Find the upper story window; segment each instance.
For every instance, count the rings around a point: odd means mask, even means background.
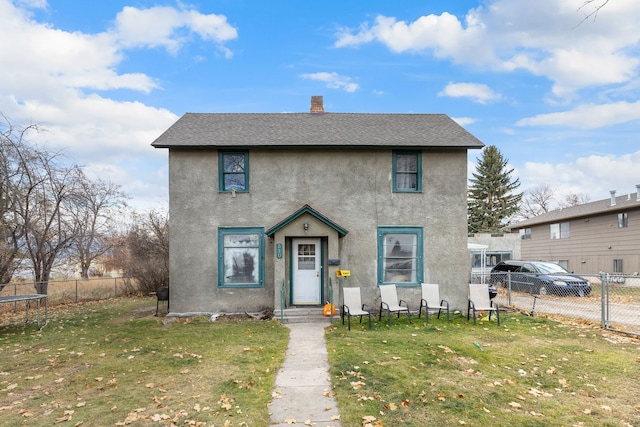
[[[264,287],[264,229],[259,227],[230,227],[228,228],[219,228],[218,233],[218,286],[223,287]]]
[[[564,223],[556,223],[550,225],[550,236],[551,240],[558,239],[570,238],[570,225],[569,221]]]
[[[224,192],[236,191],[237,192],[249,192],[249,155],[248,151],[219,151],[219,191]]]
[[[421,152],[413,151],[394,151],[392,156],[393,160],[393,192],[421,192],[422,177],[421,164],[422,157]]]
[[[618,228],[624,228],[628,227],[628,213],[624,212],[626,213],[619,213],[618,216]]]
[[[522,228],[524,229],[520,229],[519,232],[521,240],[526,240],[531,239],[531,228]]]
[[[417,285],[423,281],[423,229],[420,227],[378,227],[378,284]]]

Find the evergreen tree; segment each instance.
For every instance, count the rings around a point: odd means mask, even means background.
[[[498,232],[508,223],[509,218],[518,212],[523,193],[513,193],[520,185],[519,179],[511,180],[513,169],[507,170],[507,161],[495,146],[488,146],[484,150],[471,180],[468,195],[468,229],[469,233],[484,232]]]

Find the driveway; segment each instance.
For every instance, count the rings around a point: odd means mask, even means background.
[[[534,296],[526,293],[512,292],[511,302],[514,307],[525,312],[541,313],[551,314],[586,320],[597,323],[602,323],[602,300],[598,297],[562,297],[546,295],[536,296],[534,309]],[[608,326],[617,329],[629,329],[640,334],[640,303],[629,303],[609,302],[609,319]],[[500,305],[508,306],[507,294],[505,290],[500,290],[497,300]]]

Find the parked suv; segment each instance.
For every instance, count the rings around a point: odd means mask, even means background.
[[[490,282],[497,286],[507,287],[510,276],[511,289],[515,291],[523,291],[535,294],[551,294],[563,296],[575,295],[580,296],[588,296],[592,289],[587,280],[579,276],[574,275],[559,265],[551,262],[535,261],[509,260],[498,263],[491,271]]]

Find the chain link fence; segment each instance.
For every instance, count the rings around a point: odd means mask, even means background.
[[[64,280],[50,280],[48,283],[48,304],[53,305],[78,302],[104,299],[131,294],[137,291],[137,287],[134,280],[127,278],[106,278],[101,278]],[[0,285],[0,296],[27,295],[36,294],[34,282],[24,281]],[[9,310],[15,311],[21,308],[20,304],[24,305],[26,303],[16,303],[0,305],[0,310],[5,311]]]
[[[483,282],[496,287],[497,293],[496,300],[501,307],[509,307],[529,315],[541,313],[602,324],[602,328],[619,331],[640,336],[640,276],[635,275],[585,274],[579,275],[589,284],[574,283],[572,278],[567,277],[566,282],[559,277],[552,281],[543,280],[535,274],[503,272],[482,276],[477,274],[472,276],[472,282],[478,283]]]

